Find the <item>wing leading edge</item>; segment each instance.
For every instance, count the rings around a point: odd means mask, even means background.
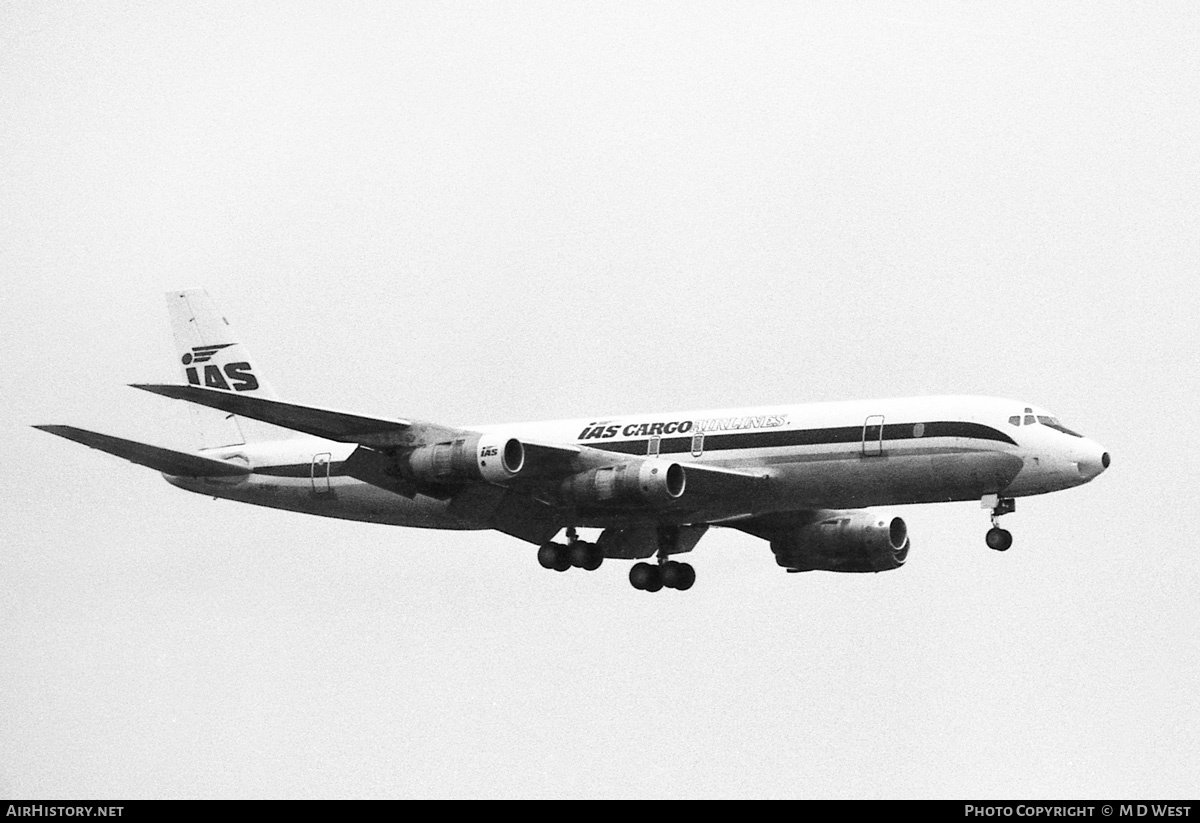
[[[444,443],[475,434],[465,430],[412,420],[380,418],[191,386],[163,384],[131,384],[136,388],[170,398],[183,400],[323,438],[365,446],[352,456],[348,473],[364,481],[410,497],[418,491],[442,498],[452,497],[463,489],[461,481],[441,489],[405,470],[403,461],[397,462],[397,454],[433,444]],[[641,463],[647,457],[619,454],[576,444],[547,442],[534,439],[520,442],[526,458],[524,470],[501,485],[553,505],[559,483],[579,473],[616,465]],[[718,498],[748,499],[760,493],[771,479],[767,474],[686,462],[680,464],[687,478],[687,499],[661,504],[679,513]]]
[[[426,440],[452,437],[459,434],[459,430],[409,420],[370,417],[336,410],[314,407],[190,386],[163,384],[130,384],[135,388],[175,399],[179,399],[331,440],[380,447],[412,446]]]

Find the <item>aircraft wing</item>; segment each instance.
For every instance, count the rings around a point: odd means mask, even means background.
[[[289,403],[193,386],[162,384],[131,384],[133,387],[174,399],[179,399],[331,440],[381,447],[418,445],[433,440],[454,437],[462,432],[456,429],[404,419],[375,418],[341,411]]]
[[[233,477],[250,474],[250,469],[242,465],[189,453],[170,450],[66,425],[36,425],[35,428],[114,455],[173,476],[204,477]]]
[[[525,475],[530,478],[561,479],[579,470],[579,466],[585,458],[585,452],[596,452],[596,450],[569,444],[550,443],[536,440],[521,440],[532,469]],[[598,456],[589,455],[594,463]]]
[[[179,399],[327,439],[378,448],[417,446],[463,436],[464,430],[419,421],[371,417],[347,412],[260,398],[192,386],[165,384],[130,384],[136,388],[174,399]],[[532,441],[521,441],[539,472],[569,474],[571,463],[583,453],[597,451],[572,445]]]
[[[406,419],[379,418],[187,385],[133,384],[133,387],[175,399],[180,399],[335,441],[355,443],[368,448],[357,450],[348,463],[348,472],[359,479],[410,497],[419,492],[446,499],[462,492],[463,480],[448,480],[449,485],[422,480],[397,467],[388,451],[406,449],[462,438],[468,431]],[[526,456],[526,469],[504,486],[542,500],[553,500],[560,482],[583,471],[645,460],[644,456],[626,455],[580,445],[533,440],[521,440]],[[687,493],[676,508],[694,507],[699,501],[726,498],[744,500],[761,492],[769,481],[768,475],[681,461],[687,480]]]

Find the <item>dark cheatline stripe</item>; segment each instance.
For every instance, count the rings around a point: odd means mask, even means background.
[[[704,451],[743,449],[778,448],[835,444],[857,444],[862,442],[864,426],[856,426],[803,430],[706,433],[704,439]],[[1016,445],[1015,441],[1001,431],[986,425],[970,422],[936,421],[923,424],[923,434],[917,437],[913,423],[889,424],[883,425],[883,438],[885,442],[951,437],[988,440]],[[583,440],[577,442],[581,445],[605,451],[637,455],[646,455],[648,438],[627,441]],[[660,441],[659,454],[691,453],[692,435],[681,437],[663,437]],[[877,427],[867,441],[878,442]]]
[[[775,448],[836,444],[860,444],[863,440],[863,426],[803,430],[706,433],[704,439],[704,453],[721,450]],[[952,437],[995,441],[1016,445],[1015,441],[1001,431],[982,424],[967,422],[938,421],[924,423],[923,436],[916,436],[913,423],[887,424],[883,427],[883,442]],[[581,445],[608,452],[643,456],[647,454],[648,438],[620,441],[592,440],[576,441]],[[256,474],[284,477],[312,478],[312,462],[294,464],[254,468]],[[690,454],[693,440],[690,435],[660,438],[659,454]],[[344,475],[343,462],[331,462],[329,473],[331,477]],[[868,443],[877,442],[877,435],[872,433]]]
[[[255,474],[283,477],[312,478],[312,462],[294,464],[258,467],[253,470]],[[331,477],[344,475],[343,462],[334,462],[329,464],[330,468],[329,473]],[[324,474],[318,476],[323,478]]]
[[[925,424],[923,438],[934,437],[958,437],[989,440],[1017,445],[1015,441],[1004,432],[983,424],[967,422],[931,422]],[[916,439],[912,424],[889,424],[884,426],[884,439]]]

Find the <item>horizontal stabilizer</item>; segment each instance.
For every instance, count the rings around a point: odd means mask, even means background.
[[[250,474],[250,469],[246,466],[193,454],[166,449],[65,425],[37,425],[36,428],[108,453],[173,476],[204,477],[234,477]]]
[[[406,420],[375,418],[345,412],[271,400],[192,386],[153,384],[130,384],[136,388],[171,398],[184,400],[330,440],[376,446],[418,445],[427,437],[452,437],[460,433],[456,430]]]

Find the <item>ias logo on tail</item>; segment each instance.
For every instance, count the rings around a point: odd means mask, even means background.
[[[260,385],[251,370],[251,364],[247,362],[233,362],[224,365],[223,369],[209,362],[218,351],[234,344],[220,344],[195,347],[181,358],[189,384],[222,390],[253,391]],[[203,381],[200,375],[200,364],[203,364]]]

